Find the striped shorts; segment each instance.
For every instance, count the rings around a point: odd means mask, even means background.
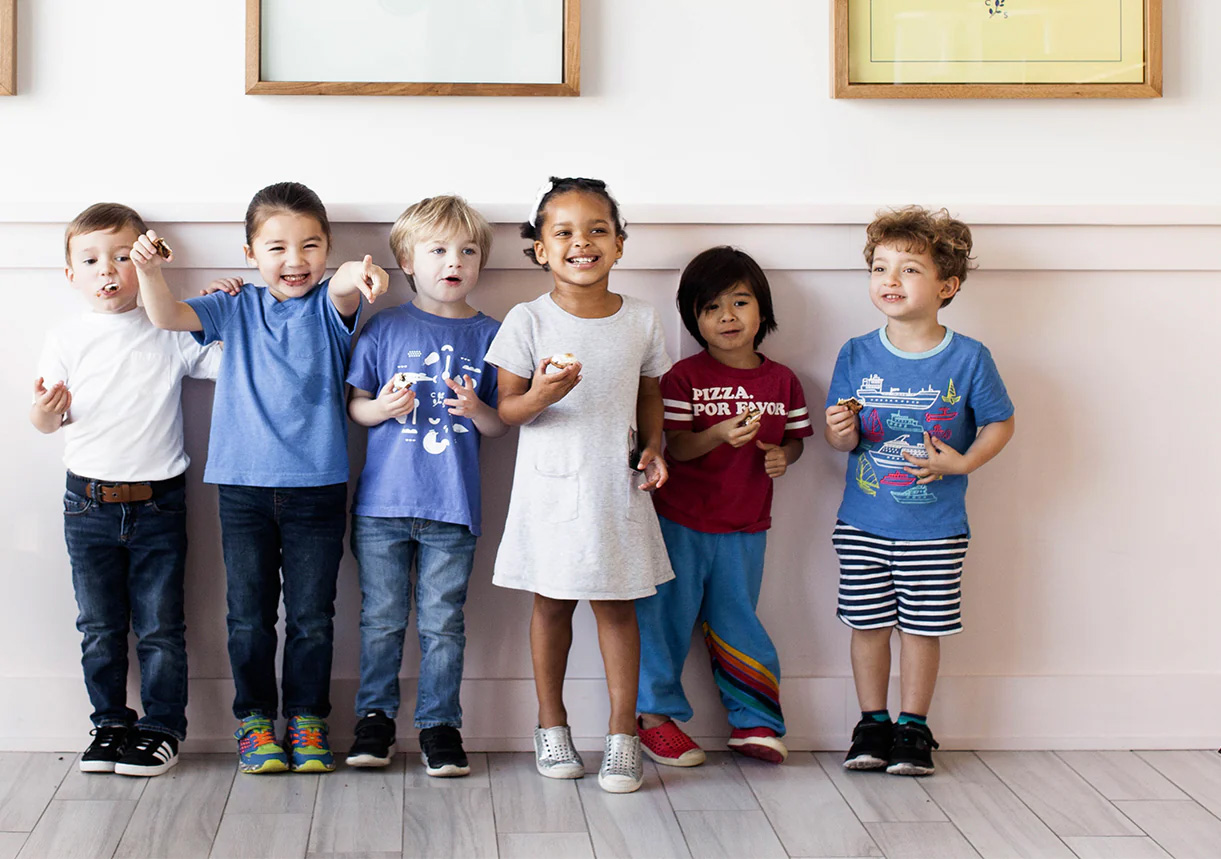
[[[905,633],[928,636],[942,636],[961,632],[961,574],[969,542],[966,535],[930,540],[895,540],[870,534],[838,521],[831,537],[841,565],[837,615],[842,622],[855,629],[871,629],[897,626]]]

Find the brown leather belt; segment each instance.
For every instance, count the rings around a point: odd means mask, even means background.
[[[110,482],[83,477],[68,471],[66,487],[69,491],[93,500],[105,503],[129,503],[147,501],[165,493],[185,486],[185,474],[164,480],[141,482]]]

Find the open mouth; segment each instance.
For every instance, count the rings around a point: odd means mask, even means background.
[[[884,293],[881,297],[883,301],[890,303],[897,302],[903,300],[904,296],[893,293]]]
[[[584,256],[575,256],[566,258],[566,262],[570,265],[579,268],[586,268],[591,267],[599,261],[600,256],[594,255],[586,255]]]
[[[444,278],[442,282],[448,285],[453,286],[457,286],[462,283],[462,279],[457,276],[449,276]]]
[[[113,295],[118,292],[120,288],[119,284],[111,282],[105,284],[95,293],[99,297],[108,297]]]
[[[309,279],[308,273],[304,274],[281,275],[281,282],[290,287],[300,287],[306,285]]]

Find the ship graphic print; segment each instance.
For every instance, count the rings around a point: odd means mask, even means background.
[[[936,402],[941,395],[941,390],[926,387],[918,391],[909,390],[901,392],[896,386],[883,391],[883,378],[875,373],[863,379],[855,394],[865,407],[895,409],[905,408],[925,411]]]
[[[889,470],[902,469],[912,465],[901,455],[905,452],[916,458],[927,459],[927,453],[922,442],[913,444],[908,441],[909,435],[904,434],[886,442],[876,449],[868,451],[867,455],[871,458],[876,466]]]

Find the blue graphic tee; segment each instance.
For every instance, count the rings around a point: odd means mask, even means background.
[[[849,456],[844,494],[837,518],[852,526],[886,538],[905,540],[936,539],[970,533],[965,508],[966,475],[952,475],[918,486],[915,477],[902,469],[910,465],[901,454],[905,451],[916,457],[925,457],[924,431],[963,454],[975,440],[979,427],[1008,419],[1015,411],[989,350],[978,341],[947,329],[942,343],[925,353],[907,353],[893,346],[883,328],[848,341],[839,352],[827,398],[827,407],[852,396],[864,405],[859,415],[861,442]]]
[[[204,345],[222,339],[225,345],[214,397],[211,428],[204,482],[259,487],[313,487],[348,481],[347,424],[343,379],[355,323],[345,322],[329,298],[327,279],[303,296],[278,302],[268,289],[247,284],[236,297],[220,291],[187,300],[204,327],[193,335]]]
[[[389,420],[369,429],[366,461],[357,488],[352,513],[373,517],[414,517],[465,525],[478,537],[480,533],[481,507],[479,460],[480,434],[470,419],[453,416],[442,402],[454,396],[444,379],[462,380],[463,375],[470,377],[480,400],[494,408],[497,404],[497,369],[484,361],[486,353],[501,323],[481,313],[462,319],[441,318],[407,303],[375,315],[364,329],[354,348],[347,383],[376,395],[398,373],[411,382],[417,405],[409,415]]]

